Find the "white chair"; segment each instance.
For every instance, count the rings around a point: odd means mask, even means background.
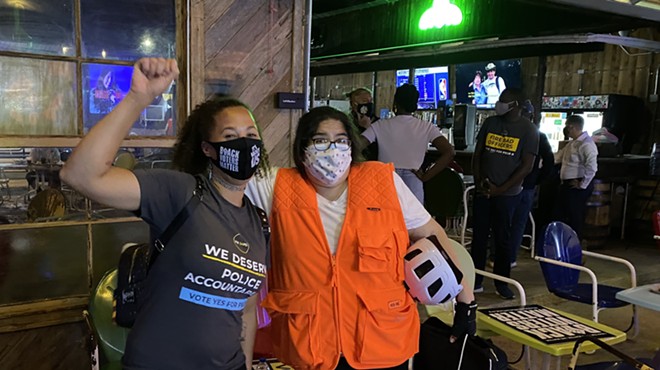
[[[636,271],[633,265],[627,260],[620,258],[584,250],[582,250],[577,234],[567,225],[561,222],[552,222],[547,227],[544,236],[544,243],[539,246],[538,255],[534,258],[540,262],[546,285],[549,291],[559,297],[569,300],[591,305],[592,309],[592,321],[599,322],[598,312],[605,308],[623,307],[629,304],[615,298],[616,293],[626,288],[610,286],[598,283],[596,274],[589,268],[583,266],[583,256],[596,258],[621,264],[626,267],[630,275],[630,283],[632,288],[636,287]],[[633,304],[632,327],[634,327],[634,337],[638,332],[638,324],[636,308]],[[580,272],[585,273],[590,279],[591,283],[579,283]]]
[[[471,185],[466,187],[463,193],[463,205],[464,213],[462,221],[461,229],[460,244],[465,247],[467,244],[471,244],[471,240],[466,242],[465,238],[467,226],[469,212],[468,199],[470,191],[475,189],[475,185]]]
[[[522,237],[525,238],[529,238],[530,240],[530,256],[533,260],[535,252],[536,229],[535,221],[532,212],[530,212],[529,215],[529,221],[531,225],[531,236],[530,234],[526,234]]]

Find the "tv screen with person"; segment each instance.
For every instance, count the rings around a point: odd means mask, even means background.
[[[86,132],[104,116],[113,110],[116,105],[122,100],[129,90],[133,67],[129,66],[110,65],[100,64],[83,64],[82,69],[84,87],[83,92],[84,116],[84,125]]]
[[[508,87],[513,87],[520,88],[521,84],[520,59],[510,59],[512,60],[489,61],[466,64],[460,64],[456,66],[456,99],[458,103],[469,104],[473,104],[480,108],[491,109],[499,99],[501,92]]]
[[[438,101],[446,101],[449,97],[449,73],[447,65],[442,67],[418,68],[414,70],[415,79],[414,84],[417,88],[420,94],[418,102],[418,109],[423,110],[434,110],[438,108]],[[409,70],[397,70],[397,87],[409,82]]]

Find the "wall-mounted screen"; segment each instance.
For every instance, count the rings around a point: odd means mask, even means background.
[[[83,81],[84,127],[86,132],[98,122],[104,116],[113,110],[116,105],[123,99],[130,89],[130,84],[133,67],[127,66],[96,64],[83,64],[82,72],[83,76]]]
[[[423,110],[435,110],[438,106],[438,101],[447,101],[449,94],[449,75],[447,66],[440,67],[420,68],[414,69],[415,79],[414,83],[420,93],[420,97],[418,101],[418,109]],[[409,70],[397,70],[397,87],[409,82]]]
[[[489,61],[474,63],[456,65],[456,100],[458,103],[473,104],[480,108],[490,109],[494,108],[495,102],[497,102],[502,91],[509,87],[521,88],[521,78],[520,59],[510,59],[512,60]]]
[[[83,64],[82,72],[83,78],[84,127],[85,133],[106,115],[113,110],[129,91],[133,70],[132,66],[97,64]],[[173,119],[173,107],[172,103],[175,92],[174,83],[166,92],[158,96],[142,113],[131,129],[130,136],[173,136],[176,131]]]

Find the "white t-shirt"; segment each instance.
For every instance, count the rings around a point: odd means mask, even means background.
[[[502,77],[496,76],[496,79],[487,79],[481,83],[485,88],[488,96],[487,101],[488,104],[495,104],[499,99],[501,92],[505,90],[506,86]]]
[[[345,217],[347,204],[347,188],[337,200],[331,201],[317,194],[317,200],[320,216],[325,232],[331,253],[335,254],[337,249],[339,238]],[[423,226],[431,220],[431,216],[413,194],[398,175],[393,172],[393,177],[398,199],[400,204],[407,229],[410,230]],[[271,214],[274,186],[278,168],[272,168],[269,176],[261,178],[254,176],[252,180],[248,183],[245,193],[255,205],[265,210],[267,214]]]
[[[425,154],[428,148],[428,144],[443,134],[438,127],[428,122],[410,115],[399,115],[392,118],[384,120],[380,120],[374,123],[361,134],[371,142],[377,141],[378,145],[378,161],[386,163],[393,163],[396,169],[419,169],[423,162]]]

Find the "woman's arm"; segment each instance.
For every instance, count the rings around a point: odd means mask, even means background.
[[[60,172],[61,179],[92,200],[118,209],[135,210],[139,208],[140,200],[140,189],[137,179],[131,171],[111,166],[123,140],[129,132],[132,125],[154,98],[166,90],[178,75],[179,71],[175,59],[151,58],[142,58],[134,66],[130,91],[123,100],[86,135],[75,149]]]
[[[429,180],[438,174],[443,170],[453,161],[455,154],[454,148],[445,137],[441,135],[433,140],[432,144],[437,150],[439,154],[439,158],[435,161],[433,165],[428,171],[424,172],[420,170],[415,171],[418,177],[424,182]]]
[[[245,307],[243,311],[242,320],[241,346],[246,359],[246,368],[251,370],[252,366],[254,346],[257,328],[257,315],[256,311],[258,299],[258,293],[248,299]]]

